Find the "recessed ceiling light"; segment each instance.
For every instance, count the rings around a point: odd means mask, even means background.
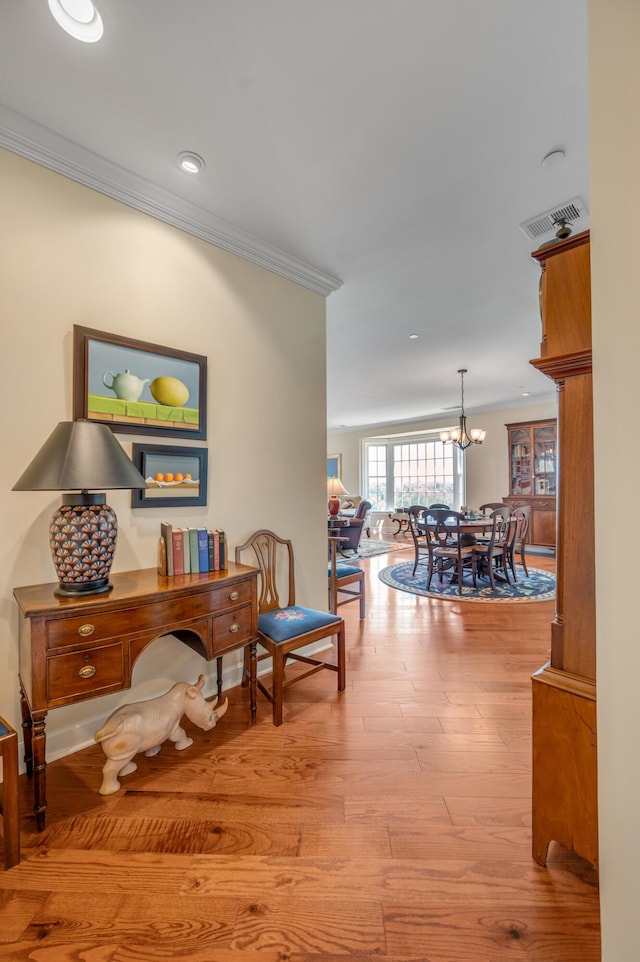
[[[50,10],[57,23],[69,34],[76,39],[86,42],[96,42],[103,36],[103,23],[99,13],[91,0],[47,0]]]
[[[206,166],[203,158],[199,155],[193,152],[187,151],[183,151],[178,156],[178,164],[181,170],[190,174],[196,174],[202,171]]]
[[[565,155],[565,151],[561,149],[557,149],[552,151],[545,156],[542,161],[542,166],[548,167],[559,164],[564,159]]]
[[[414,333],[409,335],[409,339],[418,339],[419,335]]]
[[[530,393],[532,392],[523,392],[522,396],[525,397],[530,396]]]

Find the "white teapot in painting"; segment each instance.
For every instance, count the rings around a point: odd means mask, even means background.
[[[110,371],[105,372],[102,379],[103,383],[109,390],[113,390],[118,399],[129,401],[136,401],[140,398],[145,384],[151,380],[147,378],[142,379],[136,376],[126,369],[124,373],[114,374]],[[109,376],[111,379],[111,383],[106,382]]]

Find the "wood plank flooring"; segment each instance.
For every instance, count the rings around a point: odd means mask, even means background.
[[[320,673],[287,690],[284,726],[273,728],[269,707],[260,695],[257,725],[248,728],[247,691],[229,690],[230,710],[211,733],[187,726],[195,744],[180,754],[168,743],[155,758],[137,757],[138,771],[125,778],[121,792],[105,798],[98,794],[104,757],[98,745],[49,765],[47,827],[36,834],[29,783],[21,776],[22,862],[0,876],[0,958],[4,960],[126,962],[185,959],[193,962],[366,962],[597,962],[600,958],[598,889],[592,866],[554,844],[546,870],[531,860],[531,673],[547,660],[553,602],[488,605],[420,598],[388,588],[377,579],[379,569],[409,557],[400,551],[366,560],[368,601],[366,621],[359,622],[357,603],[340,608],[347,623],[347,691],[338,694],[333,673]],[[550,570],[554,560],[531,555],[530,565]]]

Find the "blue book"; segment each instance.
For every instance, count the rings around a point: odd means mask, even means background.
[[[198,546],[199,568],[199,572],[209,572],[208,544],[208,534],[207,530],[203,528],[197,529]]]

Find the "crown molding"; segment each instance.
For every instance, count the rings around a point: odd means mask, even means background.
[[[0,104],[0,146],[73,180],[225,250],[311,290],[326,296],[342,287],[341,280],[263,241],[218,217],[92,152]]]

